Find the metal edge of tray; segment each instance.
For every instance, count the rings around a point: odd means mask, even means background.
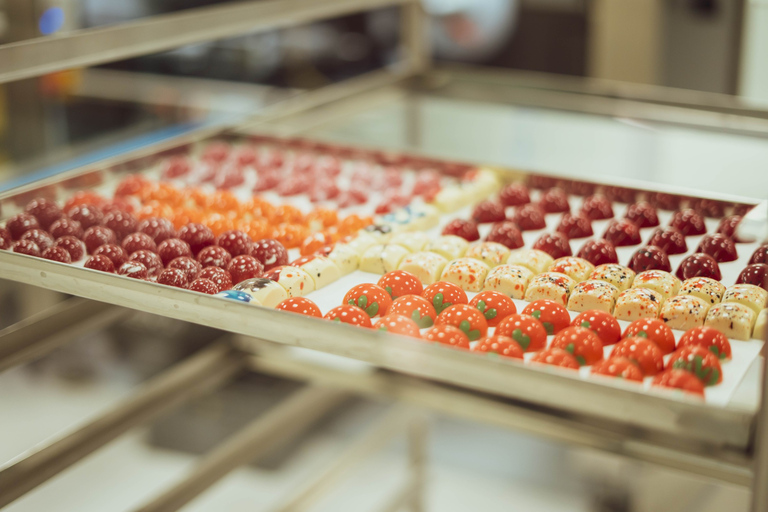
[[[752,101],[739,96],[705,91],[581,76],[559,74],[456,63],[444,63],[439,66],[440,71],[449,73],[453,78],[460,81],[475,82],[547,91],[576,93],[587,96],[598,96],[616,100],[627,100],[735,114],[747,117],[768,118],[768,105]]]
[[[694,104],[682,105],[675,102],[650,102],[628,96],[620,97],[581,92],[567,89],[526,87],[522,85],[515,86],[515,80],[473,79],[471,74],[457,73],[449,68],[437,68],[419,84],[419,88],[437,97],[489,103],[541,108],[635,120],[764,138],[768,137],[768,115],[751,115],[750,112],[763,112],[758,110],[748,111],[731,110],[719,111]],[[486,68],[477,68],[479,78],[486,72]],[[505,71],[497,71],[499,76],[504,76]]]
[[[219,137],[243,136],[237,133],[241,127],[246,126],[255,128],[263,124],[278,121],[284,117],[296,114],[347,99],[356,98],[372,93],[383,87],[392,86],[407,80],[417,72],[417,68],[406,62],[384,69],[375,70],[340,82],[312,90],[301,91],[287,98],[267,106],[261,111],[235,123],[225,123],[197,128],[189,132],[164,140],[148,144],[140,148],[116,155],[42,179],[0,192],[0,202],[23,193],[57,185],[67,180],[80,177],[88,173],[101,172],[145,158],[151,157],[208,139]]]
[[[260,131],[258,124],[251,123],[245,130],[236,126],[208,127],[168,140],[156,143],[140,149],[112,157],[33,182],[0,192],[0,203],[11,200],[22,195],[52,186],[57,186],[67,181],[95,172],[108,172],[112,169],[144,158],[157,156],[181,147],[217,138],[245,139],[263,132],[275,137],[269,130]],[[468,160],[459,161],[442,157],[434,152],[411,150],[398,150],[354,143],[354,147],[368,151],[399,152],[413,156],[469,165],[490,170],[505,180],[523,179],[531,175],[545,176],[558,179],[590,183],[600,186],[613,186],[633,188],[641,192],[664,192],[699,198],[757,206],[767,201],[757,198],[693,189],[669,185],[663,185],[626,178],[578,177],[550,171],[536,171]],[[310,139],[343,146],[348,146],[342,141],[327,138],[313,137]],[[3,209],[0,218],[6,218],[10,211]],[[142,169],[134,171],[121,171],[126,175],[131,172],[142,173]],[[400,98],[396,94],[391,98]]]
[[[475,161],[470,159],[459,162],[490,170],[505,181],[520,180],[532,175],[543,176],[569,181],[589,183],[599,186],[613,186],[631,188],[641,192],[678,194],[677,195],[757,206],[768,201],[761,198],[694,189],[675,185],[661,184],[623,177],[583,176],[574,176],[552,171],[513,167],[501,164]],[[255,126],[235,129],[231,133],[247,136],[263,134],[277,137],[296,136],[302,134],[304,130],[283,130],[283,121],[273,130],[263,129],[269,126]],[[354,147],[363,150],[372,151],[395,152],[445,161],[457,162],[457,160],[448,159],[434,151],[388,148],[355,143]],[[327,123],[321,116],[312,116],[307,113],[301,113],[296,116],[308,116],[312,119],[311,128],[317,125],[331,125],[340,120],[333,113]],[[352,144],[340,139],[317,136],[313,133],[307,139],[342,146]],[[383,102],[402,99],[401,95],[392,94],[387,97],[380,96],[377,100]],[[288,117],[289,125],[302,124]],[[365,109],[371,105],[366,104],[360,109]],[[379,102],[375,107],[382,107]]]
[[[259,133],[260,127],[268,129],[269,123],[297,116],[310,115],[324,109],[332,111],[335,104],[352,104],[344,110],[349,113],[366,109],[364,101],[367,96],[376,95],[381,87],[401,88],[407,93],[420,94],[426,92],[407,80],[417,73],[419,69],[406,62],[391,68],[372,71],[339,83],[313,90],[305,91],[269,106],[244,121],[201,128],[174,138],[151,144],[141,148],[80,167],[0,193],[0,201],[89,173],[100,171],[207,139],[224,136],[247,136]],[[632,187],[643,191],[675,193],[723,201],[731,201],[757,205],[763,198],[752,198],[650,183],[636,180],[607,177],[574,177],[544,170],[513,169],[507,166],[490,163],[489,167],[508,176],[519,177],[534,173],[563,179],[587,182],[603,185]],[[355,144],[359,148],[379,151],[402,152],[417,156],[448,160],[433,152],[367,146]],[[490,162],[464,161],[473,165],[485,166]],[[346,145],[343,141],[324,139],[337,144]],[[393,101],[402,96],[392,94]],[[312,137],[318,140],[325,140],[321,137]],[[322,123],[315,119],[314,124]]]
[[[259,124],[251,123],[242,124],[232,128],[229,132],[246,136],[264,134],[278,137],[299,136],[318,127],[330,127],[343,123],[351,116],[376,108],[383,108],[387,102],[393,103],[406,100],[409,94],[430,93],[402,84],[395,84],[387,91],[367,91],[350,99],[346,97],[334,102],[320,105],[309,109],[287,114],[276,123],[263,122]],[[680,186],[654,183],[632,178],[605,176],[574,176],[543,169],[514,168],[500,163],[468,160],[461,160],[461,162],[488,168],[503,176],[516,179],[521,179],[531,174],[542,175],[559,179],[592,183],[596,185],[602,185],[634,188],[646,192],[662,192],[708,199],[757,205],[765,201],[764,198],[743,196],[689,188]],[[366,150],[390,152],[399,152],[442,160],[449,160],[433,151],[365,145],[355,142],[354,147]],[[306,138],[333,144],[344,145],[352,144],[341,139],[326,137],[313,132]]]
[[[545,367],[533,367],[513,361],[492,360],[449,348],[406,339],[380,332],[329,323],[321,320],[209,296],[189,291],[71,266],[24,255],[2,251],[0,255],[0,277],[36,286],[271,341],[325,352],[366,362],[376,366],[564,411],[611,420],[635,427],[724,446],[747,448],[755,411],[731,407],[722,408],[705,405],[696,399],[665,392],[638,392],[630,383],[607,381],[602,383],[582,379],[561,369]]]
[[[292,347],[236,336],[236,345],[242,348],[244,343],[251,354],[248,366],[251,370],[319,385],[365,396],[388,399],[431,410],[438,413],[510,429],[542,439],[599,450],[742,485],[749,485],[752,476],[750,471],[751,457],[748,452],[723,449],[663,434],[638,436],[625,426],[606,421],[598,422],[594,418],[584,419],[574,415],[562,415],[512,402],[499,397],[385,370],[362,371],[358,368],[351,370],[329,364],[325,360],[314,361]]]

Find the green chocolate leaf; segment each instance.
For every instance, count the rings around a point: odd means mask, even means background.
[[[459,325],[459,329],[463,331],[468,337],[470,341],[477,340],[480,336],[480,331],[476,329],[472,331],[470,322],[467,320],[462,320]]]
[[[494,308],[488,308],[484,313],[484,315],[487,320],[491,320],[497,316],[497,310]]]
[[[530,336],[524,334],[522,330],[518,328],[512,332],[512,338],[519,343],[521,347],[526,352],[530,344]]]
[[[542,322],[542,324],[546,331],[548,335],[553,335],[554,333],[554,326],[552,323],[548,322]]]
[[[433,321],[430,316],[426,315],[422,317],[420,312],[417,308],[411,313],[411,318],[421,329],[430,327],[433,325]]]
[[[444,302],[444,297],[443,293],[439,293],[434,296],[433,301],[433,305],[437,313],[440,314],[443,310],[452,305],[452,303],[448,302]]]
[[[376,316],[379,310],[379,305],[377,302],[373,302],[371,305],[364,309],[364,310],[368,315],[368,316],[372,318]]]

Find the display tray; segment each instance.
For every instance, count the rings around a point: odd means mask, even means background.
[[[706,389],[705,399],[672,390],[652,388],[648,379],[641,385],[616,379],[590,377],[586,366],[577,371],[528,363],[529,353],[523,361],[479,354],[375,330],[345,325],[150,282],[82,268],[85,258],[71,265],[7,251],[0,251],[0,277],[263,339],[348,357],[373,365],[505,397],[550,410],[595,417],[638,429],[675,435],[685,441],[702,441],[721,446],[743,447],[747,445],[754,411],[728,404],[762,346],[762,341],[732,341],[733,359],[722,363],[723,383]],[[303,211],[318,207],[371,220],[366,236],[387,237],[398,231],[419,232],[434,240],[449,221],[470,218],[473,203],[497,194],[495,183],[525,180],[533,191],[532,200],[537,201],[542,190],[556,185],[568,191],[571,211],[578,211],[584,196],[599,190],[612,196],[616,218],[623,214],[623,201],[650,197],[658,192],[620,185],[612,186],[504,169],[479,170],[474,165],[442,161],[417,155],[404,155],[295,140],[224,135],[213,140],[191,142],[76,171],[4,194],[0,199],[4,221],[21,211],[30,199],[45,197],[63,203],[88,189],[109,198],[128,175],[143,174],[153,179],[163,178],[178,187],[193,185],[213,196],[215,189],[229,188],[240,201],[247,202],[262,173],[258,164],[228,184],[226,171],[205,161],[205,149],[222,142],[235,148],[258,147],[261,154],[278,146],[291,163],[276,166],[283,170],[291,167],[291,180],[304,178],[296,174],[300,157],[313,154],[328,156],[341,164],[339,170],[322,176],[339,184],[342,192],[332,196],[311,187],[297,193],[266,188],[257,194],[274,206],[286,204]],[[315,301],[323,313],[342,303],[345,293],[356,284],[378,282],[379,275],[356,270],[305,296]],[[747,211],[757,202],[744,198],[704,197],[688,194],[665,194],[662,199],[697,205],[714,216]],[[758,244],[738,243],[738,260],[720,265],[723,283],[730,287]],[[553,231],[563,214],[546,214],[546,228],[522,233],[527,248],[544,233]],[[308,248],[290,237],[289,229],[264,234],[284,237],[292,261]],[[168,172],[168,158],[189,158],[194,164],[191,172],[175,175]],[[329,245],[345,235],[340,221],[321,230]],[[698,244],[702,236],[687,237],[688,253],[670,256],[673,270]],[[415,193],[420,177],[429,174],[439,185],[423,193]],[[132,207],[139,213],[151,203],[155,211],[162,211],[156,197],[139,199]],[[345,200],[355,181],[368,192],[364,200]],[[616,248],[620,263],[625,264],[639,245]],[[608,219],[591,223],[596,238],[606,230]],[[659,209],[660,225],[667,225],[673,212]],[[572,254],[577,254],[586,238],[570,240]],[[707,233],[714,233],[720,220],[706,218]],[[239,227],[232,218],[221,220],[221,229]],[[480,224],[482,240],[487,234],[491,224]],[[654,228],[642,228],[643,243]],[[515,300],[519,312],[527,302]],[[410,195],[395,192],[414,189]],[[629,323],[620,320],[622,329]]]

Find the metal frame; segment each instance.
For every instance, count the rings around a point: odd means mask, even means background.
[[[768,511],[768,364],[763,356],[762,373],[761,404],[756,416],[755,431],[754,429],[752,451],[754,476],[752,487],[751,512],[763,512]]]
[[[133,311],[79,298],[69,298],[50,308],[29,317],[0,331],[0,371],[16,365],[20,365],[43,356],[74,338],[106,327],[129,317]]]
[[[237,357],[228,344],[217,344],[200,352],[145,383],[132,395],[90,422],[43,445],[32,449],[0,467],[0,507],[4,507],[132,428],[144,423],[202,393],[212,390],[228,381],[239,371],[243,369],[243,360]]]
[[[414,417],[405,411],[395,408],[342,453],[334,462],[314,479],[276,508],[274,512],[299,512],[305,510],[329,490],[330,486],[341,477],[348,469],[374,452],[379,450],[393,437],[393,433],[405,431],[409,442],[409,481],[390,503],[386,505],[385,510],[389,510],[396,505],[408,504],[413,512],[422,510],[421,501],[425,460],[425,425],[422,420]]]
[[[246,335],[348,357],[393,370],[416,375],[574,414],[580,414],[631,426],[647,433],[660,432],[679,437],[681,443],[691,439],[717,446],[745,447],[749,440],[753,411],[733,407],[721,408],[704,405],[694,399],[680,398],[671,393],[643,393],[624,382],[594,383],[551,368],[532,368],[516,361],[491,361],[473,354],[460,353],[449,348],[425,344],[371,330],[361,330],[345,325],[331,325],[316,319],[201,295],[190,291],[134,280],[28,256],[2,251],[0,255],[0,278],[18,281],[40,287]],[[292,329],[284,329],[289,321]]]
[[[0,508],[6,506],[131,429],[145,423],[203,393],[210,392],[225,384],[246,368],[247,358],[233,349],[231,340],[227,338],[204,349],[142,385],[129,397],[88,423],[29,451],[0,467]],[[316,421],[348,398],[348,393],[330,388],[311,385],[298,391],[233,435],[200,459],[184,478],[136,510],[143,512],[172,512],[178,510],[201,494],[233,470],[290,441],[313,426]],[[426,425],[423,419],[397,406],[381,419],[334,461],[330,467],[276,510],[285,511],[304,510],[329,490],[330,486],[354,465],[382,447],[400,432],[406,432],[408,443],[408,480],[383,510],[398,510],[405,506],[415,512],[422,510],[426,454]],[[48,315],[55,322],[61,323],[61,319]],[[73,339],[77,334],[71,332],[66,339]],[[86,302],[78,299],[75,308]]]
[[[0,83],[23,79],[72,68],[91,66],[168,50],[190,44],[232,37],[260,30],[282,28],[389,6],[416,4],[413,0],[253,0],[216,6],[195,8],[164,15],[160,15],[108,27],[84,29],[58,36],[42,37],[0,46]]]
[[[717,450],[704,454],[696,451],[695,447],[682,445],[675,441],[663,437],[651,440],[635,439],[628,443],[631,434],[617,430],[616,426],[587,421],[583,418],[560,415],[530,408],[489,395],[383,370],[377,370],[366,373],[342,371],[294,357],[290,349],[275,344],[252,339],[241,339],[240,344],[244,343],[252,347],[249,351],[254,353],[249,359],[247,368],[259,372],[338,389],[365,396],[384,397],[449,415],[491,424],[559,442],[600,450],[740,485],[750,485],[752,481],[750,468],[751,460],[746,454],[723,450]]]
[[[443,73],[435,73],[425,85],[431,94],[448,98],[546,108],[689,127],[760,137],[768,137],[768,112],[744,105],[733,99],[710,93],[701,93],[656,87],[651,89],[634,84],[619,84],[607,81],[564,79],[565,87],[556,87],[553,77],[536,73],[518,72],[457,66],[444,68]],[[632,96],[636,90],[640,95]]]
[[[318,419],[341,403],[347,396],[341,392],[315,386],[310,386],[298,391],[233,435],[200,459],[183,479],[146,504],[138,508],[136,512],[169,512],[178,510],[201,494],[223,477],[233,470],[256,459],[261,455],[272,449],[283,440],[292,439],[297,434],[314,424]]]

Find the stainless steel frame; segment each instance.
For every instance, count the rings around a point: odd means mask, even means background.
[[[81,427],[42,446],[33,449],[0,468],[0,508],[5,506],[132,428],[148,421],[198,395],[222,385],[243,368],[243,363],[226,344],[218,344],[202,351],[142,385],[134,394],[105,413]]]
[[[114,26],[80,30],[58,36],[38,38],[0,46],[0,83],[7,82],[72,68],[91,66],[159,52],[190,44],[237,36],[259,30],[282,28],[384,7],[412,4],[418,6],[413,0],[254,0],[215,6],[189,9],[170,14],[155,16]]]
[[[315,423],[320,417],[340,404],[347,396],[342,392],[314,386],[310,386],[297,392],[258,418],[203,457],[182,480],[137,510],[139,512],[168,512],[178,510],[198,496],[231,471],[258,458],[261,454],[281,444],[281,440],[292,439],[295,433],[300,432]]]
[[[0,371],[41,357],[78,336],[98,330],[125,319],[133,313],[129,310],[78,298],[70,298],[25,319],[0,331]]]
[[[490,395],[473,392],[393,372],[379,370],[365,374],[344,372],[294,357],[286,347],[253,339],[242,339],[251,347],[248,352],[256,352],[249,359],[248,367],[252,370],[340,389],[360,395],[389,398],[449,415],[483,422],[568,444],[596,449],[740,485],[751,485],[750,458],[744,453],[725,452],[704,454],[669,439],[644,440],[637,438],[615,426],[596,423],[583,418],[552,414],[534,409]]]
[[[0,251],[0,277],[107,303],[201,324],[243,335],[235,344],[212,347],[142,387],[138,394],[83,428],[0,469],[0,507],[12,501],[133,426],[197,393],[220,385],[245,366],[351,392],[385,396],[562,441],[609,451],[753,488],[753,511],[768,511],[768,406],[715,408],[674,396],[640,393],[620,383],[598,384],[573,378],[554,369],[535,369],[510,361],[490,361],[444,348],[341,325],[319,324],[317,319],[290,316],[291,330],[284,329],[289,313],[278,312]],[[657,121],[687,124],[768,136],[767,114],[718,97],[666,95],[608,84],[577,84],[559,90],[518,76],[518,88],[507,92],[510,78],[494,72],[473,74],[458,70],[429,72],[429,53],[423,36],[424,18],[416,0],[272,0],[193,10],[109,28],[89,30],[63,36],[0,46],[0,83],[74,66],[90,65],[264,28],[275,28],[387,5],[400,5],[404,16],[403,44],[410,52],[402,65],[291,98],[266,110],[240,129],[252,130],[296,114],[321,111],[323,106],[359,100],[420,73],[430,93],[488,101],[487,90],[496,89],[495,100],[615,115],[644,116]],[[268,417],[262,418],[202,459],[190,475],[147,506],[144,510],[176,510],[233,468],[258,455],[263,437],[314,393],[328,393],[311,388]],[[28,321],[0,334],[0,363],[3,367],[29,360],[69,337],[44,342],[30,337],[50,334]],[[262,340],[311,349],[364,361],[380,369],[367,377],[352,377],[297,362]],[[423,426],[417,423],[410,428],[412,481],[386,508],[392,511],[406,502],[412,510],[420,510],[424,477]],[[91,166],[11,192],[2,199],[98,169]],[[135,158],[216,133],[210,130],[134,153]],[[61,322],[68,307],[75,311],[88,308],[71,303],[41,316],[51,322]],[[314,496],[321,483],[308,486],[306,496]],[[101,169],[128,158],[99,163]],[[765,401],[768,382],[763,376],[763,397]],[[293,505],[300,509],[303,493]],[[358,459],[355,450],[346,460]]]
[[[683,444],[692,441],[708,443],[715,447],[744,447],[748,444],[753,411],[734,408],[720,408],[703,405],[694,399],[671,399],[667,396],[639,392],[632,386],[620,382],[610,385],[585,381],[556,369],[535,369],[514,361],[494,361],[442,347],[429,345],[368,330],[360,330],[344,325],[328,325],[320,320],[228,301],[184,290],[133,280],[18,254],[0,252],[0,278],[24,282],[28,284],[233,332],[352,358],[385,368],[474,389],[573,414],[581,414],[635,427],[651,435],[653,431],[678,436]],[[285,325],[290,319],[291,330],[286,332]]]

